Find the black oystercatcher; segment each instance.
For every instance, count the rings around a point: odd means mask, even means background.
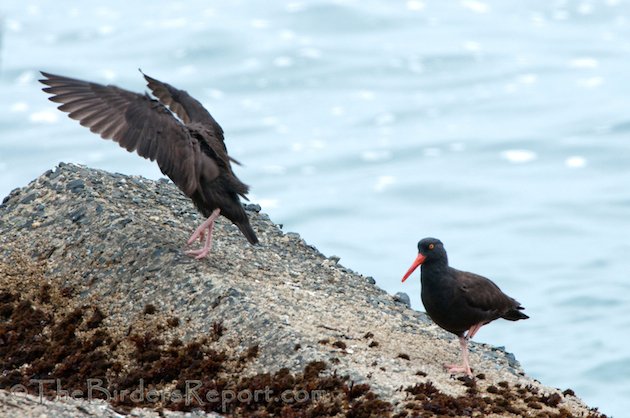
[[[518,302],[501,291],[497,285],[487,278],[472,273],[457,270],[449,266],[446,252],[441,241],[434,238],[424,238],[418,244],[418,256],[402,279],[403,283],[417,267],[421,265],[421,297],[427,313],[432,320],[440,327],[458,336],[462,351],[463,365],[445,365],[449,372],[463,372],[472,377],[468,357],[468,342],[482,326],[498,318],[502,318],[513,321],[529,318],[520,311],[524,309]]]
[[[157,100],[153,99],[147,94],[138,94],[110,85],[103,85],[41,72],[45,78],[39,81],[48,86],[44,91],[53,95],[49,100],[62,104],[58,108],[105,139],[112,139],[129,152],[135,151],[142,157],[156,161],[162,172],[170,178],[194,203],[197,209],[208,219],[197,228],[188,241],[189,246],[197,239],[205,243],[202,248],[186,252],[198,259],[205,257],[211,249],[214,220],[221,214],[233,222],[252,245],[259,242],[238,197],[244,198],[249,188],[237,178],[231,168],[231,161],[237,162],[229,157],[224,142],[223,130],[206,109],[186,92],[175,88],[143,74],[151,91]]]

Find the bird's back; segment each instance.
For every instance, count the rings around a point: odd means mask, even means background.
[[[527,315],[520,312],[523,308],[518,302],[501,291],[495,283],[482,276],[449,267],[442,272],[439,278],[425,279],[423,270],[422,293],[422,299],[428,314],[439,326],[457,335],[461,335],[472,326],[480,323],[485,324],[502,317],[509,320],[527,319]]]

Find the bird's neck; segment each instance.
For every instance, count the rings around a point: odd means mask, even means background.
[[[437,260],[433,260],[428,263],[422,264],[421,269],[421,279],[423,284],[440,283],[444,283],[445,278],[449,277],[448,272],[449,268],[447,258]]]

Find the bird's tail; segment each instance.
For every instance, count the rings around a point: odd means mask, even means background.
[[[236,225],[242,233],[253,246],[259,242],[257,237],[255,233],[248,220],[246,218],[245,221],[240,222],[236,223]]]
[[[524,307],[520,306],[518,306],[513,309],[510,310],[503,315],[502,318],[513,321],[521,320],[522,319],[527,319],[530,317],[520,311],[524,309]]]

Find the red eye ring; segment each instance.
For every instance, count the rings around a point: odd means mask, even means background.
[[[428,250],[433,250],[435,246],[432,242],[431,244],[429,244],[428,248],[430,249]]]

